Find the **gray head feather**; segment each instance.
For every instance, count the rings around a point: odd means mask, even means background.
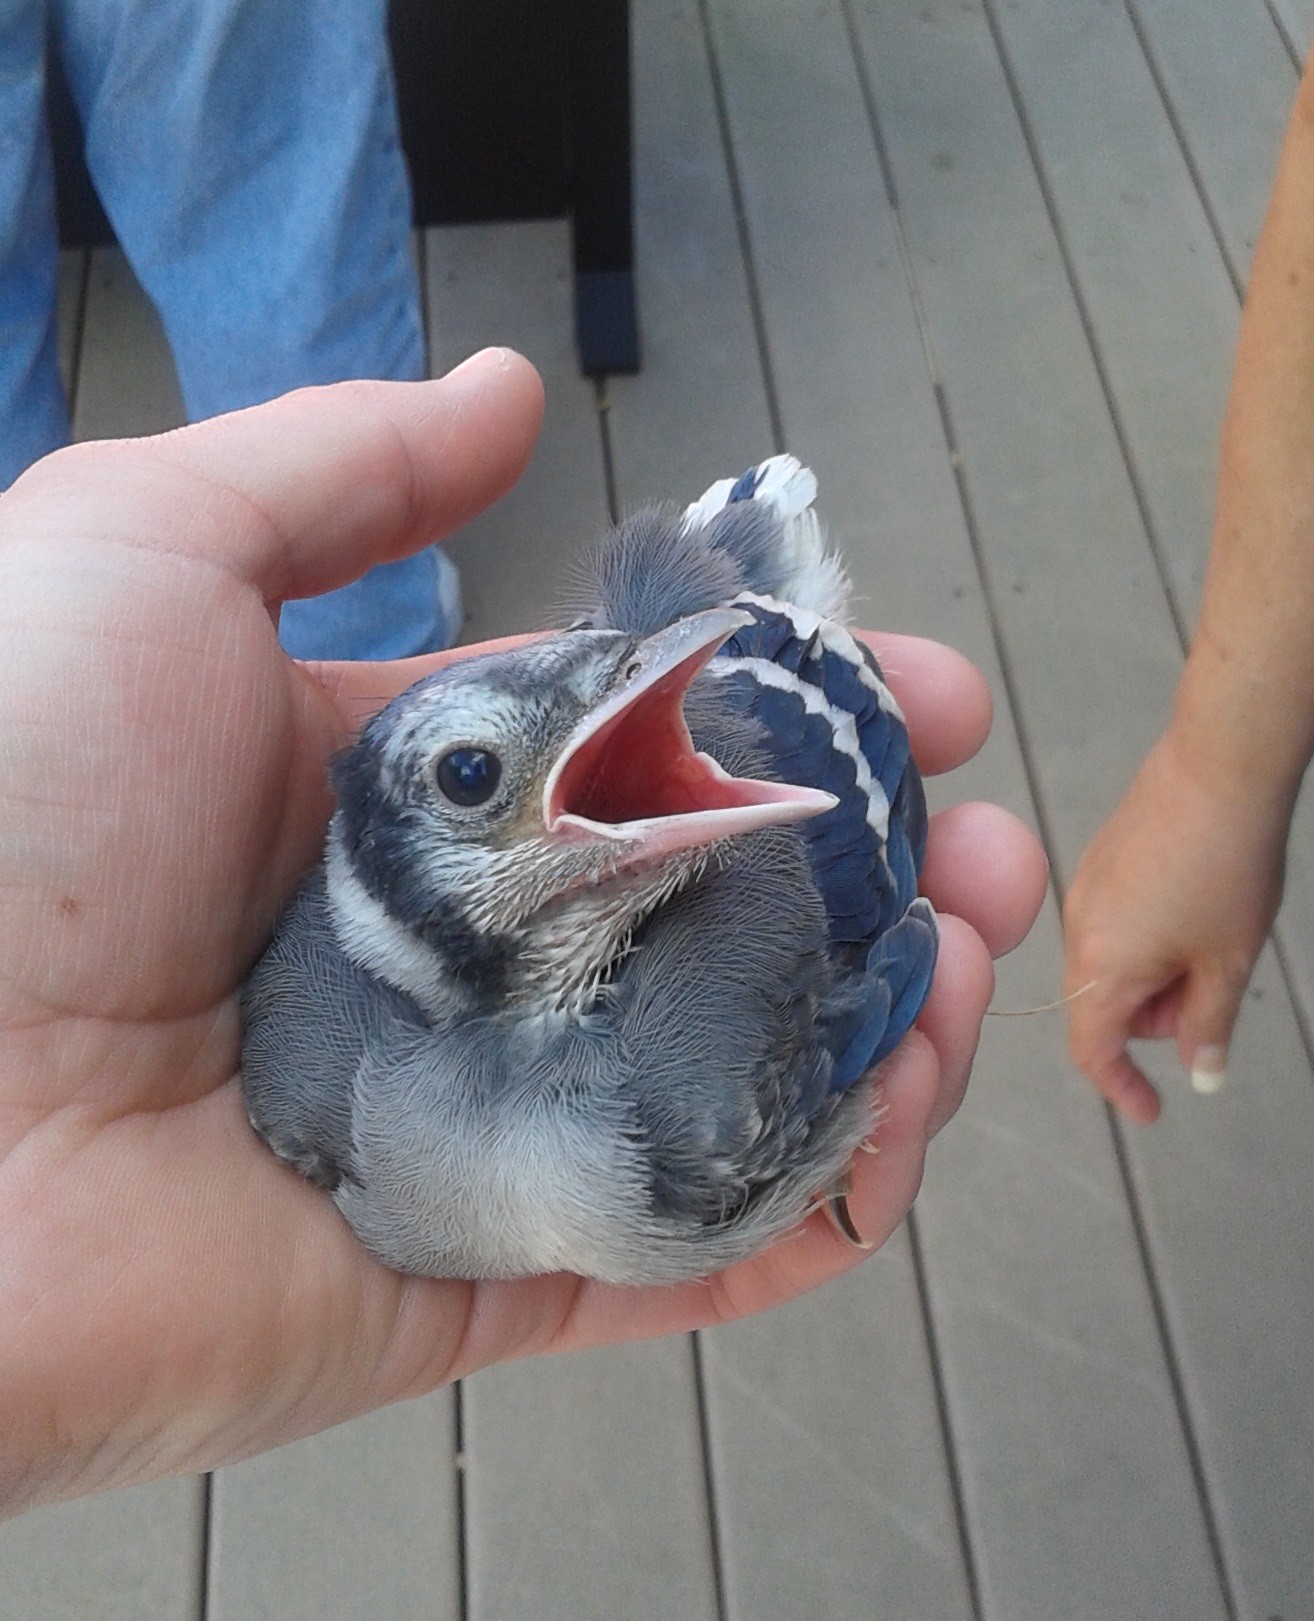
[[[678,619],[726,603],[743,588],[743,577],[732,557],[709,546],[703,528],[683,529],[681,510],[669,504],[646,506],[625,520],[592,559],[590,591],[594,605],[592,622],[642,636],[651,634]]]

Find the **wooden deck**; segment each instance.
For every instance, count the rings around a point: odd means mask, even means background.
[[[219,1474],[86,1500],[0,1528],[2,1621],[252,1621],[256,1619],[834,1621],[1312,1621],[1314,1612],[1314,810],[1300,811],[1288,901],[1242,1020],[1230,1091],[1201,1100],[1162,1062],[1169,1106],[1154,1131],[1122,1129],[1067,1063],[1062,1016],[989,1021],[966,1107],[935,1145],[915,1214],[880,1256],[845,1281],[769,1317],[714,1334],[508,1368]],[[555,595],[563,556],[605,523],[610,502],[688,494],[784,445],[813,463],[872,623],[939,636],[983,665],[997,694],[997,733],[979,760],[936,789],[937,799],[994,796],[1033,820],[1047,838],[1058,890],[1164,720],[1206,559],[1217,436],[1244,280],[1314,12],[1314,0],[635,0],[639,259],[645,371],[595,394],[573,366],[565,230],[548,224],[433,232],[422,245],[435,371],[488,341],[516,344],[544,371],[550,409],[541,450],[522,488],[456,540],[475,637],[533,622]],[[119,260],[67,264],[66,355],[80,436],[166,427],[180,409],[161,340]],[[1000,1008],[1048,1002],[1061,977],[1054,904],[1000,974]]]

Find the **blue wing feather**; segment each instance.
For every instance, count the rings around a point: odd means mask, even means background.
[[[761,481],[762,470],[759,466],[747,470],[734,484],[727,497],[727,505],[752,499]]]
[[[842,633],[828,634],[787,605],[748,599],[741,601],[754,618],[724,645],[712,670],[721,685],[759,724],[776,777],[825,789],[838,797],[835,808],[799,826],[825,909],[832,946],[850,966],[838,975],[835,1003],[823,1024],[834,1061],[831,1089],[844,1090],[895,1048],[914,1020],[929,990],[938,939],[933,910],[917,897],[918,872],[925,847],[926,811],[920,780],[910,755],[906,726],[888,696],[875,658]],[[852,752],[855,738],[864,771]]]
[[[924,899],[917,899],[894,925],[879,938],[872,949],[865,971],[856,977],[863,993],[858,1005],[863,1016],[836,1021],[829,1035],[832,1050],[838,1047],[831,1081],[832,1091],[845,1091],[874,1065],[891,1054],[910,1029],[929,993],[938,949],[938,933],[932,908]]]

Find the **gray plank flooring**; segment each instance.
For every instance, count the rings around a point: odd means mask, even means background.
[[[1303,60],[1314,40],[1314,0],[1265,0],[1277,26],[1284,43],[1295,60]]]
[[[59,1505],[0,1525],[0,1616],[6,1621],[163,1621],[189,1621],[199,1613],[203,1583],[205,1495],[199,1479],[158,1483]]]
[[[454,1400],[449,1390],[396,1406],[216,1473],[211,1501],[206,1614],[213,1621],[390,1621],[454,1621],[461,1615],[458,1486]]]
[[[467,1614],[488,1621],[533,1616],[552,1621],[607,1621],[614,1616],[640,1616],[658,1621],[717,1621],[716,1575],[690,1342],[687,1337],[548,1361],[518,1362],[480,1373],[467,1383],[466,1422],[469,1592]]]
[[[460,566],[466,611],[464,639],[470,641],[549,624],[570,590],[571,570],[583,547],[603,533],[609,518],[607,482],[594,385],[580,377],[573,349],[569,247],[565,227],[556,222],[429,232],[426,254],[426,288],[432,369],[440,374],[486,343],[497,341],[517,347],[534,362],[546,382],[547,406],[543,431],[527,475],[495,508],[452,538],[447,547]]]
[[[88,255],[84,250],[61,250],[59,258],[57,288],[58,360],[61,377],[66,393],[71,392],[74,383],[81,337],[81,319]]]
[[[1262,4],[1239,0],[1132,0],[1127,13],[1146,52],[1147,64],[1157,79],[1199,189],[1200,201],[1217,233],[1228,269],[1238,287],[1244,282],[1266,204],[1276,153],[1289,115],[1297,77],[1296,67]]]
[[[450,543],[463,571],[469,640],[544,622],[569,590],[569,563],[620,504],[685,495],[785,444],[818,468],[827,515],[847,549],[865,621],[942,637],[979,662],[997,694],[996,736],[934,799],[991,796],[1033,819],[1048,841],[1057,892],[1165,718],[1207,557],[1214,458],[1239,304],[1301,58],[1314,31],[1314,0],[816,0],[634,0],[637,202],[644,373],[595,388],[574,369],[565,227],[538,223],[430,232],[421,246],[435,371],[488,341],[520,346],[544,372],[550,404],[542,443],[522,487]],[[37,1513],[0,1528],[0,1619],[339,1617],[836,1617],[1019,1621],[1032,1617],[1314,1620],[1314,1415],[1307,1349],[1314,1331],[1314,1089],[1304,1029],[1314,1024],[1314,805],[1301,804],[1276,952],[1264,954],[1238,1040],[1231,1092],[1203,1102],[1155,1055],[1169,1106],[1154,1132],[1124,1131],[1066,1062],[1061,1017],[988,1021],[968,1104],[933,1150],[918,1209],[882,1255],[848,1279],[769,1317],[691,1339],[515,1365],[199,1481],[172,1482]],[[61,259],[61,354],[78,438],[155,431],[182,418],[168,347],[119,254]],[[1055,903],[1001,971],[997,1006],[1035,1006],[1057,994],[1061,951]]]
[[[103,248],[91,252],[73,424],[74,439],[133,436],[164,431],[180,424],[185,418],[175,371],[166,340],[152,308],[141,293],[121,252]]]
[[[1094,365],[1106,329],[1079,321],[1055,252],[1046,252],[1037,178],[1021,156],[1018,126],[985,18],[944,5],[911,44],[894,11],[864,14],[868,62],[881,106],[906,98],[907,156],[902,118],[889,117],[889,137],[926,296],[985,549],[1011,588],[996,594],[996,609],[1016,680],[1061,875],[1135,762],[1176,667],[1176,650],[1127,469],[1132,458],[1108,427],[1109,382]],[[1282,1246],[1290,1272],[1275,1285],[1269,1269],[1278,1258],[1257,1231],[1308,1231],[1308,1178],[1289,1146],[1309,1131],[1310,1076],[1282,990],[1260,971],[1266,1016],[1243,1029],[1236,1088],[1219,1110],[1200,1109],[1171,1076],[1169,1117],[1155,1133],[1114,1134],[1140,1230],[1189,1442],[1204,1478],[1202,1497],[1226,1599],[1247,1614],[1301,1613],[1308,1600],[1309,1451],[1303,1353],[1311,1311],[1310,1257]],[[1055,481],[1029,475],[1021,508],[1015,471],[993,489],[995,453],[1009,449],[1003,395],[1011,387],[1018,405],[1083,441],[1077,456],[1053,445]],[[921,214],[937,232],[951,216],[960,229],[987,189],[964,175],[970,163],[990,166],[989,199],[1008,224],[982,223],[1005,282],[981,276],[985,253],[943,256],[940,237],[920,243]],[[934,170],[921,143],[940,127],[924,102],[938,92],[972,115],[951,171]],[[1027,217],[1003,200],[1006,174],[1035,195]],[[935,172],[962,189],[948,210],[924,182]],[[1170,459],[1178,479],[1205,458],[1190,446]],[[1037,420],[1024,435],[1033,452],[1045,445],[1046,425]],[[1024,299],[1029,338],[1008,326]],[[967,321],[990,330],[993,341],[967,340]],[[1254,1381],[1254,1351],[1274,1359]],[[1046,187],[1062,221],[1064,205],[1051,178]],[[1099,477],[1099,491],[1081,489],[1082,475]],[[1269,1464],[1255,1472],[1255,1452],[1270,1450]],[[1116,660],[1109,658],[1109,628],[1116,626]],[[1056,272],[1043,279],[1034,272],[1047,259]],[[1020,356],[1040,357],[1019,375]],[[1055,366],[1066,340],[1072,357]],[[1277,1547],[1274,1512],[1285,1526]],[[1173,497],[1179,512],[1191,492]]]

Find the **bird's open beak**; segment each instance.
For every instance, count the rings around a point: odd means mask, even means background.
[[[577,725],[547,777],[543,799],[544,825],[550,835],[568,842],[606,840],[626,845],[626,863],[642,863],[763,827],[799,821],[824,812],[838,803],[832,795],[816,789],[729,776],[709,755],[695,751],[682,710],[689,686],[726,639],[753,619],[739,609],[716,609],[691,616],[641,642],[631,657],[636,673]]]

